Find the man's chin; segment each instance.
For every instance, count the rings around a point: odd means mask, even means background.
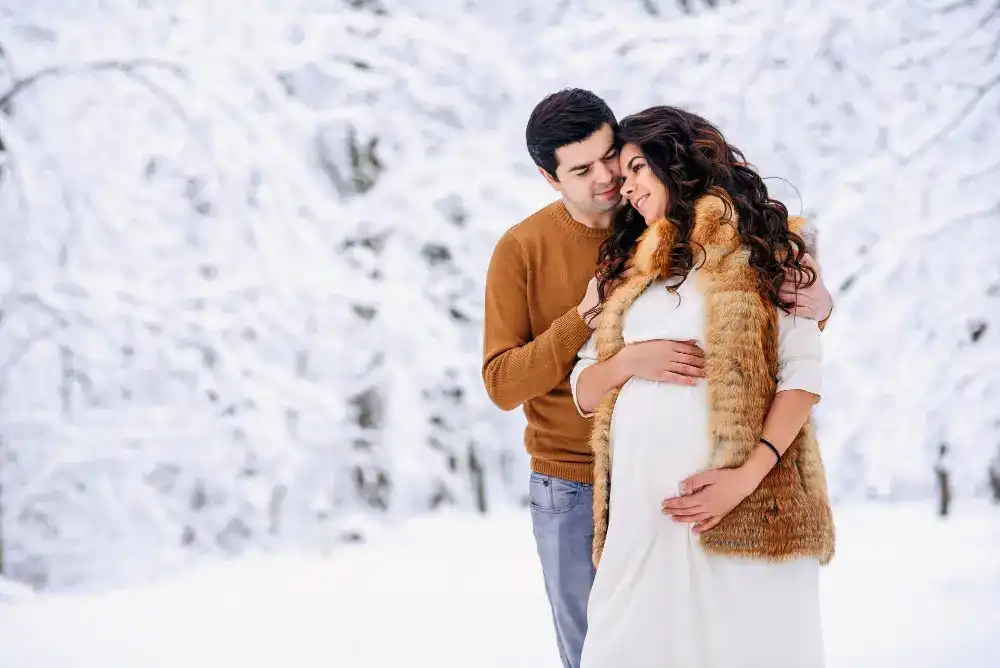
[[[625,199],[620,196],[612,200],[609,200],[601,198],[594,198],[593,203],[596,209],[603,212],[607,212],[615,210],[621,205],[624,200]]]

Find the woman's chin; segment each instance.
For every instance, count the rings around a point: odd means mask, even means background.
[[[638,211],[639,214],[643,219],[647,227],[654,223],[657,219],[657,217],[647,214],[642,211]]]
[[[652,213],[647,210],[645,213],[641,211],[639,213],[643,218],[647,226],[649,226],[660,220],[665,218],[666,216],[665,212],[660,212]]]

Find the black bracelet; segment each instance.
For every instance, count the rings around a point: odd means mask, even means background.
[[[781,455],[775,446],[767,440],[761,437],[759,441],[764,444],[773,452],[775,456],[777,461],[780,461]]]

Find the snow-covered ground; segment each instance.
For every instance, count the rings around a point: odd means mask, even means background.
[[[233,561],[215,561],[151,584],[110,592],[17,597],[0,605],[0,665],[4,668],[125,668],[238,666],[245,668],[281,665],[365,668],[408,665],[473,668],[559,665],[527,513],[508,511],[487,519],[449,513],[421,518],[375,536],[366,545],[347,547],[328,559],[305,553],[267,555]],[[829,668],[945,668],[996,668],[1000,660],[1000,508],[977,502],[960,502],[949,520],[940,522],[927,504],[838,506],[839,552],[822,581]]]

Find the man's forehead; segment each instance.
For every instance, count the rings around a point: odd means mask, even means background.
[[[608,125],[580,142],[563,146],[556,150],[556,156],[560,166],[568,165],[571,169],[575,166],[601,160],[615,147],[614,136]]]

